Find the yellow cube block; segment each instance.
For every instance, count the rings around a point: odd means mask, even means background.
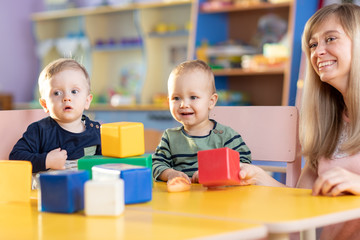
[[[31,185],[32,175],[32,164],[28,161],[20,161],[0,160],[0,202],[30,202]]]
[[[141,155],[145,153],[144,132],[144,127],[142,123],[132,122],[116,122],[114,123],[107,123],[101,125],[101,137],[102,155],[104,156],[121,158]]]

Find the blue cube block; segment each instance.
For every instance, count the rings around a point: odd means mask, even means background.
[[[39,192],[39,210],[48,212],[71,213],[85,209],[84,208],[84,185],[87,180],[89,180],[89,172],[82,170],[84,171],[55,171],[44,173],[39,174],[40,189]]]
[[[92,172],[93,180],[108,180],[121,177],[120,178],[124,180],[125,204],[130,204],[151,201],[152,197],[152,186],[151,169],[144,167],[126,164],[104,164],[92,167]]]

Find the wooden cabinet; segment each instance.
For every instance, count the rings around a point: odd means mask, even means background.
[[[194,53],[192,20],[194,3],[190,0],[174,1],[156,3],[152,2],[142,3],[133,3],[121,6],[105,6],[94,8],[83,8],[37,13],[32,15],[34,33],[37,44],[37,51],[42,68],[51,61],[60,57],[71,57],[83,63],[91,75],[91,84],[95,102],[110,102],[110,95],[118,93],[122,96],[118,103],[129,104],[152,104],[153,96],[159,93],[167,94],[167,79],[171,69],[179,63],[193,57]]]
[[[287,32],[289,53],[291,52],[293,31],[293,9],[294,1],[280,3],[272,3],[264,2],[254,3],[250,5],[234,5],[203,9],[199,7],[196,42],[198,48],[203,40],[207,40],[211,45],[230,40],[240,40],[241,42],[250,43],[255,34],[257,34],[259,19],[269,13],[275,14],[287,22]],[[291,55],[284,67],[274,67],[254,69],[229,68],[218,70],[214,69],[217,84],[221,81],[226,81],[226,88],[229,90],[236,90],[249,94],[251,105],[288,105]]]

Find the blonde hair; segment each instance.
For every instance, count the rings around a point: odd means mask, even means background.
[[[170,76],[172,76],[176,79],[181,77],[186,73],[191,72],[189,71],[200,70],[204,72],[204,73],[208,75],[212,90],[212,93],[216,93],[216,89],[215,84],[214,75],[209,65],[204,62],[200,60],[191,60],[183,62],[174,68],[171,73]]]
[[[310,163],[314,170],[316,170],[319,157],[331,158],[337,145],[342,127],[344,110],[346,110],[350,119],[349,136],[347,141],[341,146],[341,150],[351,154],[356,153],[360,151],[360,72],[359,73],[360,47],[360,7],[353,4],[346,3],[344,4],[334,4],[326,6],[317,11],[307,22],[305,26],[302,38],[302,48],[308,59],[307,64],[300,116],[300,140],[303,151],[303,155]],[[348,89],[346,94],[347,106],[345,104],[342,94],[336,89],[327,83],[321,81],[311,64],[309,42],[315,29],[324,22],[331,16],[335,16],[339,21],[348,37],[352,40],[352,51],[351,66],[348,83]]]
[[[82,71],[87,81],[89,93],[90,93],[90,78],[84,66],[77,62],[76,60],[68,58],[60,58],[48,64],[42,71],[39,76],[38,82],[40,95],[43,95],[44,83],[53,77],[58,73],[64,70],[71,69],[79,70]]]

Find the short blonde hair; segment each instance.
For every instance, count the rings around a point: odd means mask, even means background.
[[[198,70],[200,70],[207,74],[209,78],[209,80],[211,84],[212,89],[212,93],[216,93],[215,81],[213,72],[209,65],[204,62],[200,60],[191,60],[183,62],[174,68],[171,73],[170,76],[172,75],[176,79],[191,71]]]
[[[48,64],[42,71],[39,76],[38,82],[40,94],[41,96],[43,95],[44,83],[48,80],[55,76],[58,73],[64,70],[71,69],[79,70],[82,71],[87,81],[89,93],[91,88],[90,83],[90,79],[89,75],[84,66],[76,61],[76,60],[68,58],[60,58]]]
[[[343,120],[342,116],[346,107],[350,120],[349,138],[340,148],[351,155],[360,151],[360,61],[360,7],[354,4],[348,3],[343,4],[334,4],[326,6],[320,9],[307,21],[302,38],[302,48],[307,57],[307,64],[304,88],[303,92],[300,119],[300,140],[302,147],[304,156],[310,161],[310,165],[316,170],[318,161],[320,157],[330,158],[334,152],[338,142]],[[335,16],[352,42],[352,51],[351,66],[348,83],[347,100],[347,107],[341,93],[329,84],[321,81],[320,78],[311,65],[311,56],[309,42],[316,28],[333,16]]]

